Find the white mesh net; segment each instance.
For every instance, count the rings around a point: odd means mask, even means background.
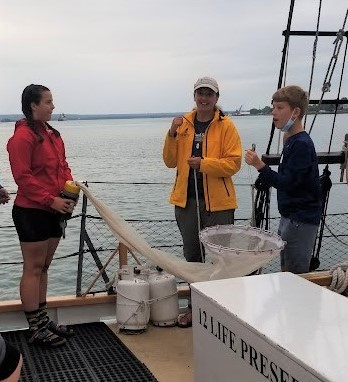
[[[249,274],[265,265],[269,261],[278,255],[285,244],[280,237],[272,233],[249,227],[244,227],[231,225],[210,227],[202,231],[200,235],[206,251],[207,258],[205,263],[199,263],[187,262],[161,250],[152,248],[136,230],[128,223],[94,196],[84,184],[77,182],[81,189],[120,242],[127,246],[130,250],[140,253],[148,259],[148,265],[157,265],[175,276],[188,282],[194,282],[243,276]]]
[[[279,255],[281,250],[284,246],[284,243],[279,236],[267,231],[248,226],[228,225],[219,225],[212,227],[208,227],[200,232],[200,238],[204,246],[206,255],[206,262],[210,262],[218,265],[219,272],[224,269],[232,277],[247,275],[257,270],[262,267],[268,262]]]

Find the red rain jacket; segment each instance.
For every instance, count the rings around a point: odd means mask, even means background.
[[[50,207],[55,197],[59,196],[67,180],[73,180],[72,175],[65,156],[65,149],[63,141],[61,137],[56,135],[41,122],[36,122],[36,126],[44,140],[40,143],[38,138],[28,125],[25,118],[16,122],[14,134],[9,140],[7,146],[12,173],[18,189],[14,204],[22,207],[31,208],[36,208],[51,211]]]

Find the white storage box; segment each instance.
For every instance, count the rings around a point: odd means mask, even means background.
[[[260,382],[264,381],[279,382],[348,382],[348,299],[291,273],[270,274],[195,283],[191,284],[193,317],[193,338],[195,382]]]

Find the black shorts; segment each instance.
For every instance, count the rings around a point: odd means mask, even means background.
[[[50,238],[60,238],[62,235],[62,229],[60,225],[61,214],[34,208],[25,208],[14,205],[12,211],[12,216],[20,242],[35,242],[48,240]]]
[[[2,380],[6,379],[13,374],[17,367],[20,360],[20,353],[17,349],[10,345],[10,344],[6,343],[6,350],[5,357],[0,367],[0,380]]]

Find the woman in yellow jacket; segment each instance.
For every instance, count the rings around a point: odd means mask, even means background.
[[[197,106],[193,111],[181,117],[174,118],[170,129],[166,137],[163,152],[163,159],[168,168],[177,168],[176,177],[170,199],[170,203],[174,204],[176,220],[183,239],[183,247],[184,255],[187,261],[199,262],[203,260],[200,248],[198,229],[198,218],[196,196],[198,194],[199,206],[200,229],[217,224],[232,224],[234,220],[234,211],[237,207],[236,195],[231,176],[238,172],[240,168],[242,151],[240,138],[237,130],[233,123],[216,105],[219,98],[219,86],[214,78],[204,77],[197,80],[194,86],[194,100]]]

